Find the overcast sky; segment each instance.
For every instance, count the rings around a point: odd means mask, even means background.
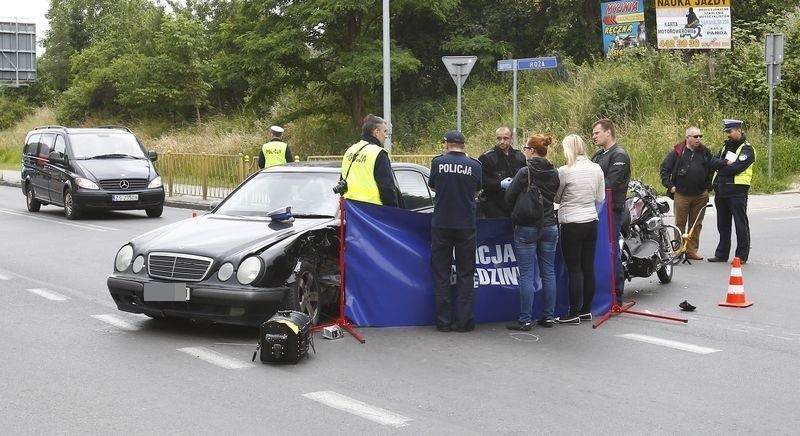
[[[22,22],[33,22],[36,26],[37,50],[37,55],[42,55],[42,49],[38,42],[44,37],[44,33],[49,27],[47,20],[45,16],[49,8],[50,0],[0,0],[0,21],[14,21],[15,18]]]

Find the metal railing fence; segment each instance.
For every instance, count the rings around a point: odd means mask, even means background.
[[[256,156],[251,157],[241,153],[233,155],[198,153],[179,153],[167,152],[160,155],[156,165],[164,184],[167,196],[172,197],[182,195],[199,196],[205,199],[221,199],[226,196],[251,174],[259,170]],[[392,160],[396,162],[408,162],[427,166],[435,155],[393,155]],[[342,155],[329,155],[327,156],[310,156],[306,159],[310,161],[333,160],[342,160]],[[295,159],[300,160],[296,155]]]

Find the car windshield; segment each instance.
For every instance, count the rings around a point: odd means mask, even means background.
[[[339,178],[339,173],[306,172],[302,173],[286,172],[264,172],[249,180],[227,198],[216,210],[215,214],[238,216],[267,216],[267,213],[286,206],[292,206],[292,212],[293,216],[322,217],[333,217],[337,213],[339,196],[331,190]]]
[[[71,135],[70,138],[73,153],[77,159],[113,158],[122,157],[130,157],[140,159],[146,158],[144,152],[135,137],[129,133],[103,132],[98,133],[76,133]]]

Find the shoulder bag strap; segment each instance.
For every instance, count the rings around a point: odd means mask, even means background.
[[[359,154],[369,143],[366,143],[368,144],[364,144],[361,148],[360,147],[353,157],[351,161],[347,171],[343,179],[346,180],[352,167],[354,161]]]

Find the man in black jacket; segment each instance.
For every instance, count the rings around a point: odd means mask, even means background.
[[[510,217],[511,209],[505,200],[505,191],[510,184],[513,177],[519,169],[526,166],[526,159],[522,152],[511,147],[512,139],[511,129],[504,125],[496,129],[496,145],[491,149],[483,153],[479,158],[482,167],[483,181],[483,190],[479,199],[479,216],[489,218]]]
[[[694,226],[691,236],[688,242],[686,255],[688,259],[697,260],[703,259],[697,252],[699,245],[699,238],[705,213],[705,209],[709,199],[708,191],[711,187],[711,153],[702,143],[701,139],[703,135],[698,127],[692,126],[687,129],[684,140],[674,146],[662,162],[660,172],[662,184],[667,188],[668,195],[673,198],[676,225],[683,233],[687,233]]]
[[[606,189],[611,191],[611,196],[608,205],[612,212],[612,236],[616,242],[620,235],[622,214],[631,174],[631,166],[630,159],[627,153],[616,141],[615,127],[612,121],[608,119],[602,119],[595,122],[592,127],[592,137],[595,143],[601,148],[592,156],[592,161],[598,164],[603,169]],[[621,305],[625,277],[618,243],[612,243],[615,261],[615,279],[614,283],[617,305]]]

